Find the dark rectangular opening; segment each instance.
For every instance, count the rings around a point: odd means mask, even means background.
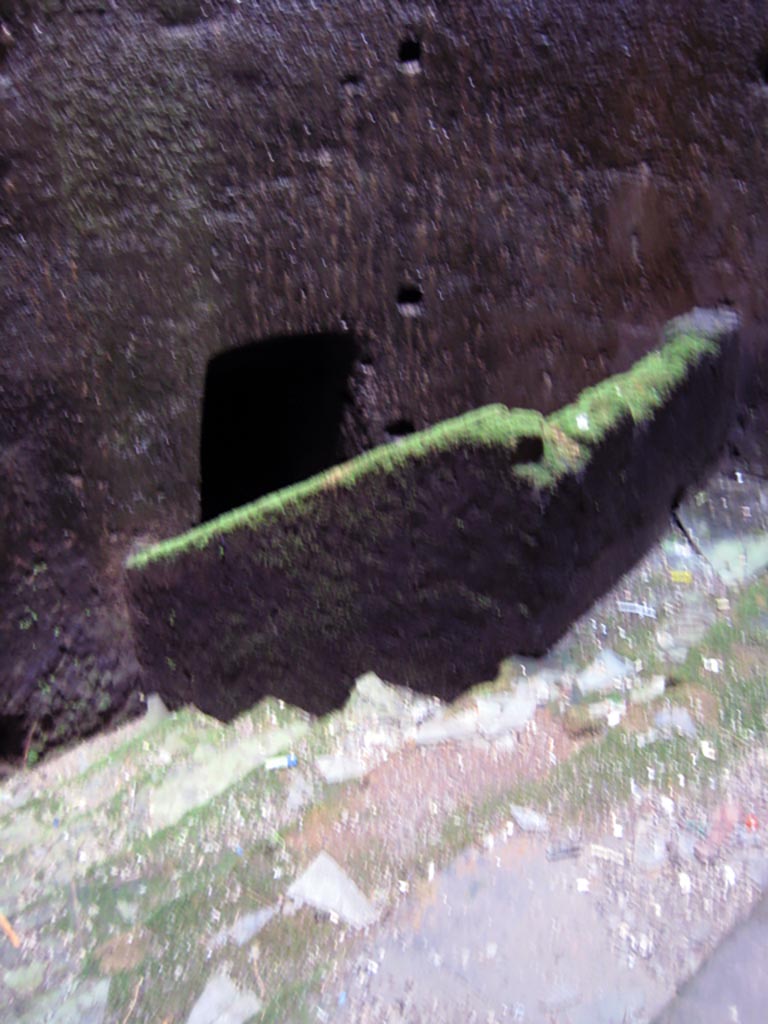
[[[201,517],[204,521],[319,472],[356,453],[344,451],[342,426],[349,404],[348,381],[355,362],[357,347],[350,334],[318,333],[267,338],[226,352],[210,359],[206,377],[201,440]]]

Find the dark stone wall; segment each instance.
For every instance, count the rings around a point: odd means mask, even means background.
[[[768,135],[768,8],[759,1],[690,0],[397,3],[200,0],[0,0],[0,573],[0,715],[24,710],[41,740],[65,720],[64,732],[88,731],[123,705],[139,681],[123,606],[122,562],[136,540],[173,534],[199,518],[199,453],[203,388],[209,358],[233,346],[290,333],[352,331],[362,348],[349,382],[348,455],[385,439],[386,425],[405,419],[417,428],[490,401],[552,410],[651,347],[661,321],[695,304],[733,303],[742,316],[745,353],[743,434],[735,441],[757,469],[765,462],[757,442],[764,404],[768,183],[762,159]],[[403,288],[421,291],[420,303],[397,303]]]
[[[545,487],[522,474],[536,462],[544,468],[555,424],[565,425],[572,416],[537,423],[544,445],[535,446],[533,424],[523,434],[486,438],[462,435],[455,420],[450,442],[430,443],[421,435],[388,466],[375,465],[354,477],[355,463],[336,468],[314,482],[312,491],[252,519],[190,538],[182,551],[151,554],[128,570],[138,656],[163,698],[174,706],[190,701],[209,713],[229,720],[269,693],[319,714],[342,705],[356,677],[368,669],[412,688],[451,700],[473,683],[495,676],[499,662],[511,652],[540,655],[630,567],[669,522],[670,509],[681,489],[696,480],[723,443],[733,414],[738,355],[735,316],[709,317],[694,317],[717,343],[712,351],[693,360],[646,420],[635,419],[624,406],[615,410],[607,430],[580,445],[584,460],[569,472],[564,466]],[[598,396],[584,397],[583,416],[594,421],[615,394],[612,381]],[[644,385],[621,378],[620,389],[638,394]]]

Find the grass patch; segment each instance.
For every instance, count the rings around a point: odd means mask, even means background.
[[[707,786],[724,771],[743,750],[764,737],[768,729],[768,651],[764,646],[766,634],[765,610],[768,606],[768,577],[761,578],[733,600],[732,622],[720,621],[712,625],[698,645],[691,649],[685,663],[674,673],[678,683],[650,708],[632,709],[633,718],[622,727],[607,731],[604,736],[586,743],[567,761],[557,766],[547,779],[514,788],[507,799],[543,805],[567,818],[583,816],[595,817],[616,803],[628,799],[634,782],[639,786],[652,782],[659,789],[678,787],[681,775],[686,783],[700,788]],[[711,741],[717,752],[717,761],[703,760],[698,743],[681,738],[664,739],[639,747],[635,732],[650,722],[652,710],[667,702],[688,707],[697,721],[698,739]],[[704,671],[703,658],[719,659],[723,667],[720,673]]]
[[[324,976],[324,971],[316,966],[309,980],[289,981],[279,986],[278,990],[261,1012],[255,1018],[255,1024],[284,1024],[289,1021],[293,1024],[308,1024],[318,1018],[310,1009],[310,997],[316,993]]]
[[[711,786],[744,750],[767,736],[768,721],[768,574],[733,598],[731,623],[721,620],[712,625],[699,644],[692,648],[684,665],[675,668],[675,685],[650,705],[631,706],[621,726],[585,740],[568,760],[559,764],[544,778],[517,782],[502,791],[487,795],[484,800],[452,812],[443,824],[440,839],[429,854],[437,862],[443,863],[488,832],[500,827],[507,818],[509,803],[535,806],[566,821],[597,820],[608,810],[629,799],[634,785],[641,787],[651,784],[662,791],[680,788],[681,776],[686,787],[701,792]],[[688,707],[697,725],[697,740],[659,737],[654,743],[638,744],[638,734],[646,733],[652,724],[654,712],[666,704]],[[698,740],[709,740],[716,750],[716,761],[703,758]],[[724,667],[720,673],[705,672],[703,658],[719,659]],[[642,656],[648,674],[648,654],[642,641],[630,653]],[[650,646],[654,625],[640,628]]]
[[[136,1009],[137,1021],[162,1021],[172,1008],[174,1019],[182,1019],[202,990],[206,978],[215,970],[216,961],[224,959],[235,980],[245,987],[254,987],[245,952],[241,957],[235,947],[214,949],[213,936],[231,925],[239,913],[264,907],[278,899],[281,883],[274,879],[274,855],[267,842],[253,843],[239,855],[226,847],[200,854],[201,847],[206,848],[205,837],[196,835],[174,845],[168,844],[142,863],[142,876],[149,883],[140,897],[136,923],[149,938],[154,953],[138,970],[115,973],[110,993],[110,1010],[124,1015],[140,976],[145,977]],[[100,939],[125,930],[125,925],[107,899],[97,922]],[[102,885],[94,885],[93,892],[100,901]],[[125,856],[128,863],[134,863],[135,855],[133,850]],[[95,966],[96,953],[90,958]]]
[[[292,916],[278,916],[269,923],[258,937],[258,967],[267,993],[275,993],[256,1018],[257,1024],[282,1024],[287,1021],[297,1024],[317,1019],[312,1003],[326,974],[337,943],[339,925],[332,924],[328,918],[307,908],[303,908]]]

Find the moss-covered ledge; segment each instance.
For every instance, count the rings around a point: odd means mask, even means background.
[[[681,489],[697,478],[720,450],[730,422],[735,396],[738,321],[731,311],[696,311],[669,323],[663,346],[625,372],[583,392],[574,403],[545,418],[535,411],[490,405],[383,447],[133,555],[126,563],[137,647],[151,687],[172,702],[190,701],[226,719],[270,692],[317,712],[342,702],[354,677],[369,667],[404,684],[449,698],[494,670],[499,660],[513,651],[540,653],[634,562],[658,532]]]
[[[175,537],[143,549],[129,558],[127,564],[130,569],[138,569],[157,560],[172,558],[194,549],[200,550],[235,530],[259,528],[275,514],[291,508],[310,508],[317,493],[329,487],[348,490],[357,488],[366,477],[377,474],[390,474],[414,460],[427,458],[440,451],[463,445],[501,445],[508,450],[511,462],[526,463],[541,456],[543,443],[543,415],[532,410],[510,409],[502,405],[490,405],[441,423],[391,444],[384,445],[296,484],[272,493],[254,502],[231,511]]]

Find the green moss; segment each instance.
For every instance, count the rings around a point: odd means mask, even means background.
[[[390,474],[409,463],[461,445],[503,446],[514,447],[521,439],[541,437],[543,420],[541,414],[530,410],[508,409],[501,405],[492,405],[443,422],[394,444],[381,446],[354,459],[292,486],[270,494],[253,503],[234,510],[190,531],[150,547],[129,558],[128,567],[134,570],[161,559],[170,558],[190,549],[203,549],[214,540],[240,528],[255,528],[290,506],[302,505],[319,492],[329,488],[352,489],[370,475]],[[303,539],[296,535],[290,541],[300,547]]]
[[[350,489],[376,478],[385,479],[407,465],[459,447],[514,447],[525,439],[539,438],[544,450],[540,460],[514,465],[511,471],[521,480],[542,491],[554,487],[563,476],[581,468],[589,459],[591,447],[600,442],[619,421],[628,418],[640,424],[653,417],[700,359],[717,351],[717,341],[688,332],[676,335],[660,350],[649,354],[628,371],[585,390],[574,403],[545,418],[534,410],[510,409],[502,405],[490,405],[446,421],[393,444],[384,445],[304,481],[268,495],[255,502],[236,509],[194,529],[144,549],[128,559],[128,568],[135,570],[218,541],[220,557],[225,557],[225,549],[220,542],[227,533],[244,528],[255,529],[291,508],[298,512],[310,505],[317,494],[328,489]],[[305,542],[299,533],[283,539],[300,551]]]
[[[548,422],[579,443],[593,444],[599,442],[621,419],[630,419],[637,423],[648,421],[682,382],[695,364],[704,356],[716,353],[718,344],[707,337],[686,333],[674,337],[663,349],[650,353],[625,373],[614,376],[582,392],[575,402],[551,415]]]

